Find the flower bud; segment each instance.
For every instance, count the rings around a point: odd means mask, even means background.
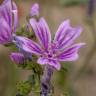
[[[32,16],[39,16],[39,6],[36,2],[31,8],[30,15],[30,16],[34,17]]]
[[[24,62],[24,55],[22,53],[18,53],[14,52],[15,53],[11,53],[10,57],[12,61],[18,64],[23,64]]]

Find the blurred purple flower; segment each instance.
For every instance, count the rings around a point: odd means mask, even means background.
[[[10,0],[4,0],[3,4],[0,6],[0,44],[6,44],[11,42],[13,38],[12,34],[15,32],[16,32],[16,28],[18,23],[18,19],[17,8],[16,4]]]
[[[23,54],[18,52],[19,53],[13,52],[15,53],[11,53],[10,57],[12,61],[18,64],[24,64],[24,59],[25,59]]]
[[[31,16],[39,16],[39,6],[36,2],[31,8],[30,15]]]
[[[43,65],[47,64],[52,66],[58,70],[60,70],[61,67],[59,62],[62,61],[74,61],[78,59],[78,51],[81,46],[85,44],[83,43],[73,44],[75,39],[79,36],[82,31],[82,28],[80,27],[72,28],[70,25],[70,21],[68,20],[64,21],[59,27],[55,35],[55,37],[53,41],[51,40],[52,38],[51,39],[51,34],[47,24],[44,18],[40,18],[40,19],[37,23],[36,19],[32,19],[34,18],[30,19],[30,23],[36,35],[38,40],[39,40],[39,44],[38,44],[35,42],[27,38],[23,37],[17,37],[21,42],[22,40],[22,49],[23,49],[28,52],[32,53],[38,56],[38,58],[37,62],[42,65]]]

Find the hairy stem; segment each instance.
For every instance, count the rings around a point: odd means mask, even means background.
[[[53,72],[53,68],[50,66],[46,65],[44,71],[41,81],[41,95],[39,96],[49,96],[49,94],[51,90],[51,79]]]

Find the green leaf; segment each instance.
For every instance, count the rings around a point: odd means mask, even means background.
[[[29,83],[31,82],[26,81],[22,81],[18,83],[17,86],[17,91],[20,95],[27,96],[28,96],[29,92],[30,93],[32,89],[32,84]]]

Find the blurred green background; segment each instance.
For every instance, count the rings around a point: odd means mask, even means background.
[[[54,91],[54,96],[96,96],[96,61],[95,63],[96,57],[96,48],[95,46],[96,42],[95,38],[96,28],[96,13],[94,10],[94,14],[92,17],[88,18],[88,0],[15,0],[18,6],[19,13],[19,17],[20,25],[27,23],[25,19],[29,12],[31,7],[34,3],[38,3],[40,4],[40,8],[41,16],[44,16],[46,19],[48,23],[52,33],[55,33],[59,25],[62,21],[66,19],[70,19],[73,26],[80,25],[83,27],[83,31],[81,35],[76,42],[85,42],[86,44],[86,46],[82,48],[81,49],[79,53],[80,55],[80,57],[76,62],[62,63],[62,66],[65,68],[60,71],[61,72],[55,71],[52,80],[52,82],[55,87],[54,86],[55,93]],[[0,45],[0,96],[15,96],[16,85],[16,81],[22,80],[26,80],[27,77],[30,73],[30,71],[24,70],[19,69],[14,63],[10,61],[9,55],[11,51],[11,50],[5,47]],[[4,0],[0,0],[0,4],[2,1]]]

